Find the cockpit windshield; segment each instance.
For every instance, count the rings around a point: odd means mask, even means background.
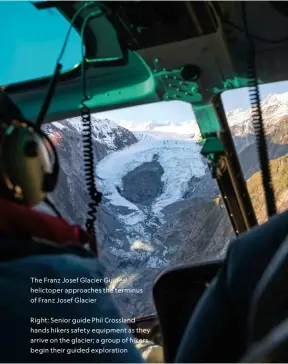
[[[108,270],[107,274],[110,279],[109,288],[119,290],[113,295],[124,317],[139,317],[154,314],[155,310],[152,298],[152,287],[157,276],[166,268],[185,263],[204,261],[223,257],[229,242],[235,236],[227,213],[223,203],[219,198],[220,192],[216,182],[212,177],[206,160],[201,154],[201,136],[191,104],[181,101],[166,101],[94,114],[92,118],[93,137],[96,160],[96,186],[103,194],[103,200],[97,211],[97,234],[100,245],[100,257]],[[62,120],[43,126],[44,130],[52,139],[57,147],[61,160],[61,174],[57,188],[52,195],[53,201],[63,216],[71,222],[83,225],[85,223],[88,199],[86,194],[82,155],[81,118],[75,118]]]
[[[70,25],[69,21],[55,8],[38,10],[31,2],[25,1],[2,1],[0,4],[0,28],[1,32],[0,41],[1,46],[0,69],[0,86],[3,86],[12,84],[51,76],[54,71],[57,58],[60,52],[67,32]],[[71,33],[62,61],[63,71],[70,71],[81,59],[81,40],[80,36],[74,28]]]

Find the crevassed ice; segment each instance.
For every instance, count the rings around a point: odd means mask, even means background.
[[[152,207],[154,213],[158,213],[166,206],[181,199],[184,193],[187,189],[188,182],[193,176],[199,178],[205,175],[206,167],[200,154],[200,148],[194,141],[182,140],[143,140],[123,150],[112,153],[99,162],[96,169],[96,174],[99,179],[96,184],[107,199],[115,206],[125,206],[132,210],[131,214],[125,215],[125,219],[128,223],[128,217],[132,218],[130,224],[133,225],[143,219],[143,212],[139,210],[136,205],[128,201],[119,194],[116,187],[122,188],[122,179],[126,174],[142,164],[146,162],[151,162],[155,153],[159,156],[158,160],[164,170],[162,177],[164,184],[164,191],[154,203]]]

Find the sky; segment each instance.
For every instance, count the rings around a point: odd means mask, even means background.
[[[0,86],[9,84],[52,75],[54,71],[57,59],[59,55],[70,24],[56,9],[42,10],[37,10],[35,6],[28,1],[17,1],[17,11],[15,1],[0,1],[0,42],[1,46],[0,69]],[[81,37],[73,28],[62,60],[63,70],[68,70],[73,68],[81,59]]]

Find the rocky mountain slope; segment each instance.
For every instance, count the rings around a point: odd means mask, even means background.
[[[82,128],[81,121],[77,118],[75,118],[44,125],[43,130],[50,136],[57,148],[61,167],[57,188],[50,197],[52,199],[63,216],[71,222],[82,225],[85,223],[88,198],[85,181],[84,174],[82,150],[82,141],[81,132]],[[96,162],[98,162],[112,152],[123,149],[137,142],[136,137],[129,131],[107,120],[98,120],[94,118],[93,123],[93,140]]]
[[[177,217],[170,225],[166,224],[158,233],[161,237],[164,243],[170,242],[172,247],[174,241],[180,241],[185,242],[174,251],[170,264],[178,264],[181,262],[189,262],[203,260],[208,260],[216,256],[223,256],[225,253],[230,241],[235,237],[233,232],[221,197],[213,201],[206,203],[200,199],[192,199],[188,205],[181,210]],[[277,203],[277,211],[280,213],[288,209],[288,193],[287,189],[288,183],[288,157],[287,155],[271,161],[271,168],[274,190]],[[265,223],[267,217],[260,171],[247,180],[247,185],[259,224]]]
[[[234,141],[238,154],[241,166],[246,180],[249,178],[260,169],[258,153],[257,147],[255,143],[255,136],[251,134],[243,137],[234,137]],[[288,153],[288,144],[274,143],[273,140],[274,134],[271,134],[266,137],[268,150],[269,159],[271,160],[276,159]],[[288,123],[285,130],[283,127],[283,131],[288,130]],[[248,145],[244,148],[243,145]],[[237,146],[240,146],[238,150]]]
[[[285,211],[288,207],[288,188],[287,190],[288,182],[288,155],[270,161],[272,180],[274,189],[275,197],[277,204],[277,209],[278,213]],[[264,192],[262,186],[262,180],[261,173],[257,172],[247,181],[248,189],[252,199],[253,206],[257,215],[259,223],[266,222],[267,216],[264,196]]]

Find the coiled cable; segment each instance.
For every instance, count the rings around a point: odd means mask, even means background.
[[[95,174],[95,168],[93,148],[92,135],[91,115],[90,110],[85,104],[88,99],[83,99],[81,103],[81,109],[82,127],[83,125],[82,134],[82,143],[85,175],[86,183],[90,199],[91,200],[88,204],[87,218],[86,223],[86,227],[87,231],[91,234],[92,238],[92,242],[91,247],[97,253],[97,246],[95,225],[96,219],[97,207],[101,201],[103,195],[96,189]]]
[[[242,10],[242,14],[246,37],[248,41],[248,79],[249,95],[252,112],[252,121],[255,133],[257,149],[259,158],[262,177],[262,182],[266,201],[267,215],[270,217],[277,213],[276,205],[270,168],[268,150],[265,137],[265,132],[263,120],[259,89],[255,59],[255,50],[253,42],[249,36],[246,15],[245,1],[241,1]]]
[[[97,242],[95,224],[97,217],[97,207],[100,203],[102,199],[102,194],[97,190],[95,178],[95,168],[93,148],[92,132],[91,113],[90,108],[85,104],[92,98],[87,94],[86,81],[86,64],[84,44],[84,36],[85,28],[89,19],[93,16],[98,16],[102,14],[99,11],[88,15],[84,22],[81,30],[82,44],[82,60],[81,69],[82,87],[84,99],[81,102],[81,110],[80,108],[82,123],[82,143],[83,153],[84,169],[87,189],[89,194],[90,200],[88,207],[86,225],[87,231],[91,234],[92,240],[90,247],[97,254],[98,247]]]

